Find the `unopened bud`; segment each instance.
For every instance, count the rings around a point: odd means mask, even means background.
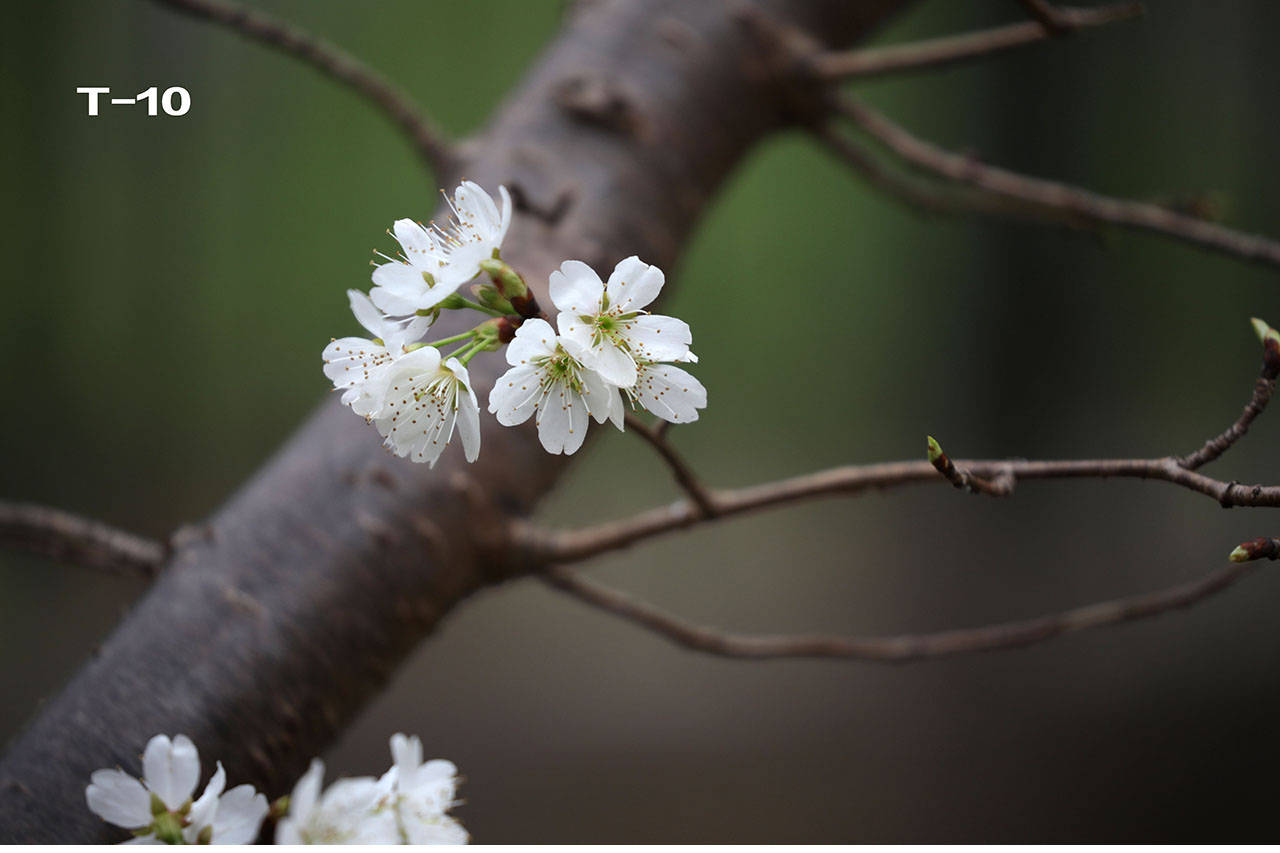
[[[459,310],[468,307],[462,297],[455,293],[453,293],[441,300],[435,307],[439,310]]]
[[[1280,539],[1263,537],[1243,543],[1233,550],[1229,556],[1232,562],[1240,563],[1260,559],[1269,559],[1273,560],[1280,559]]]
[[[1252,318],[1251,322],[1255,332],[1264,346],[1264,375],[1271,380],[1280,377],[1280,332],[1270,326],[1264,321],[1258,318]]]
[[[494,351],[502,347],[501,334],[499,324],[506,318],[494,318],[477,326],[474,331],[476,341],[483,344],[484,351]]]
[[[515,313],[510,301],[505,298],[495,285],[483,282],[472,286],[472,291],[478,302],[486,307],[499,311],[506,315]]]
[[[930,463],[936,465],[940,459],[945,456],[944,452],[936,440],[931,436],[927,436],[928,459]]]
[[[501,294],[509,300],[519,299],[527,296],[528,292],[527,286],[521,276],[507,263],[497,258],[491,258],[480,262],[480,268],[489,275]]]

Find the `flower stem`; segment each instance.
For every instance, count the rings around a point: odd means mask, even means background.
[[[476,330],[472,329],[463,333],[426,344],[429,346],[438,347],[474,337]]]
[[[503,312],[489,307],[457,295],[457,299],[462,303],[464,307],[484,313],[493,316],[504,316]]]

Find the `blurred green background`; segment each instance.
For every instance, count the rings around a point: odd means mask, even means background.
[[[460,817],[481,842],[1259,840],[1272,837],[1280,705],[1280,578],[1262,574],[1189,612],[1006,653],[901,667],[829,662],[735,663],[690,654],[524,581],[478,595],[453,614],[327,757],[333,774],[379,772],[392,731],[415,732],[467,775]],[[330,336],[354,331],[342,291],[367,284],[369,249],[391,249],[383,230],[397,216],[426,216],[438,197],[408,146],[370,107],[300,65],[222,31],[135,1],[60,0],[13,9],[0,37],[6,278],[0,357],[7,368],[0,497],[61,505],[157,537],[206,515],[264,460],[325,393],[318,353]],[[681,448],[715,484],[736,485],[845,462],[921,457],[926,432],[958,456],[1088,457],[1183,453],[1230,422],[1247,399],[1259,357],[1248,317],[1280,318],[1277,274],[1138,234],[1074,235],[1017,223],[925,218],[877,195],[801,133],[759,147],[718,198],[677,270],[665,309],[691,322],[711,403],[701,422],[674,433]],[[1209,500],[1153,483],[1025,483],[1011,500],[970,499],[942,487],[832,501],[715,526],[598,561],[592,573],[704,622],[749,631],[917,632],[1022,617],[1188,580],[1218,566],[1239,540],[1280,533],[1273,510],[1221,510]],[[1229,224],[1280,235],[1280,180],[1272,164],[1280,130],[1276,3],[1151,0],[1147,20],[972,65],[863,86],[866,97],[926,136],[1000,164],[1126,196],[1156,198],[1221,191]],[[475,131],[559,26],[560,1],[256,2],[338,43],[401,82],[453,133]],[[0,733],[10,737],[107,634],[144,585],[5,552],[0,555]],[[603,518],[671,499],[673,488],[639,441],[612,433],[591,444],[540,513],[550,523]],[[876,37],[887,43],[1017,19],[1009,0],[919,3]],[[150,86],[187,86],[194,106],[182,119],[110,107],[91,120],[74,88],[95,84],[128,96]],[[1280,424],[1269,415],[1212,473],[1249,482],[1280,480]]]

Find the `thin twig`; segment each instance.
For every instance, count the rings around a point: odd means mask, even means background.
[[[58,509],[30,504],[0,502],[0,543],[85,567],[147,577],[155,576],[164,559],[167,550],[163,544]]]
[[[1029,16],[1048,33],[1054,35],[1065,32],[1069,28],[1063,17],[1065,10],[1057,9],[1046,0],[1016,0],[1024,8]]]
[[[1041,22],[1026,21],[979,31],[884,47],[821,54],[813,59],[813,69],[818,76],[828,80],[842,80],[871,77],[900,71],[929,69],[972,59],[1047,40],[1060,33],[1119,22],[1141,16],[1144,10],[1140,3],[1123,3],[1099,8],[1066,8],[1057,10],[1069,24],[1066,30],[1051,31]]]
[[[1179,465],[1189,470],[1194,470],[1217,459],[1246,434],[1251,424],[1266,408],[1276,389],[1277,378],[1280,374],[1280,339],[1263,321],[1255,319],[1254,323],[1263,342],[1264,354],[1262,370],[1255,383],[1251,399],[1235,423],[1222,433],[1210,439],[1198,450],[1179,459]]]
[[[1151,204],[1108,197],[1073,186],[1031,177],[981,163],[975,159],[950,152],[915,136],[863,102],[842,95],[833,95],[833,108],[850,119],[863,131],[914,167],[954,182],[1049,210],[1068,213],[1090,222],[1113,225],[1156,233],[1246,260],[1280,267],[1280,243],[1265,237],[1244,233]]]
[[[1147,618],[1198,603],[1243,578],[1256,563],[1236,562],[1210,573],[1202,579],[1143,595],[1116,599],[1032,619],[973,628],[925,634],[873,637],[849,637],[830,635],[733,635],[689,623],[617,590],[589,581],[566,568],[552,568],[543,577],[546,583],[585,602],[655,632],[680,645],[700,651],[732,658],[836,658],[900,663],[960,654],[1027,646],[1063,634]]]
[[[379,73],[343,50],[287,22],[237,4],[220,0],[152,0],[157,3],[220,24],[246,37],[267,44],[295,57],[348,86],[366,99],[376,104],[408,137],[419,153],[437,173],[451,171],[456,155],[447,139],[409,95]]]
[[[666,437],[666,429],[659,427],[651,427],[642,420],[631,413],[626,413],[624,422],[634,432],[640,436],[661,455],[678,484],[685,492],[704,518],[711,518],[717,515],[717,509],[706,488],[683,459],[670,444]]]
[[[1223,506],[1280,506],[1280,486],[1247,485],[1217,480],[1184,468],[1172,457],[1151,459],[1062,460],[1058,461],[1002,460],[959,460],[954,463],[986,479],[1011,478],[1011,482],[1027,480],[1134,478],[1166,482],[1211,497]],[[918,483],[943,482],[932,464],[923,460],[835,468],[738,489],[706,491],[718,519],[825,496],[845,495]],[[577,562],[669,532],[691,527],[707,519],[692,501],[683,500],[621,519],[579,529],[550,531],[527,525],[516,525],[513,535],[535,566]]]

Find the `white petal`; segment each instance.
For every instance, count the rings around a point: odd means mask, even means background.
[[[171,741],[167,736],[157,735],[150,740],[143,755],[144,782],[149,789],[158,795],[171,810],[177,810],[189,799],[194,791],[199,779],[199,760],[195,745],[184,735],[178,735]]]
[[[588,367],[598,372],[604,380],[616,386],[624,388],[632,386],[636,380],[636,365],[631,355],[620,349],[610,341],[606,339],[597,346],[588,351],[581,360]]]
[[[220,761],[216,765],[215,772],[200,797],[195,801],[189,814],[190,825],[184,829],[183,833],[189,843],[195,843],[201,830],[212,823],[218,808],[219,798],[225,789],[226,775]]]
[[[435,244],[426,230],[419,224],[409,219],[400,219],[395,222],[393,226],[394,235],[404,251],[406,258],[412,263],[418,264],[424,260],[436,258],[436,249]]]
[[[555,350],[557,338],[556,332],[547,321],[535,318],[524,321],[507,347],[506,356],[508,363],[514,367],[530,363],[536,358],[553,354]]]
[[[534,413],[541,391],[541,371],[531,366],[512,367],[496,381],[490,392],[488,410],[503,426],[514,426],[524,422]]]
[[[549,288],[552,301],[559,311],[577,315],[595,315],[601,310],[601,298],[606,288],[598,275],[584,262],[576,260],[568,260],[563,262],[559,270],[552,272],[549,278]]]
[[[307,771],[296,783],[290,795],[288,816],[292,819],[303,822],[308,820],[316,805],[323,782],[324,764],[319,758],[314,758],[311,762]]]
[[[423,750],[421,740],[416,736],[407,736],[402,733],[395,733],[390,740],[390,748],[394,763],[401,777],[412,774],[422,763]]]
[[[407,296],[384,287],[374,286],[370,292],[370,297],[375,306],[388,314],[395,315],[409,315],[417,311],[424,299],[421,294]]]
[[[583,399],[589,413],[599,424],[608,420],[612,421],[619,429],[623,429],[624,405],[619,389],[607,382],[597,372],[587,369],[579,373],[583,386]]]
[[[291,818],[283,818],[277,824],[274,839],[275,845],[298,845],[306,843],[301,835],[298,822]]]
[[[212,844],[249,844],[254,842],[258,836],[261,825],[269,810],[267,799],[263,794],[257,793],[251,785],[245,784],[233,788],[220,798],[213,824]]]
[[[691,341],[691,332],[687,323],[672,317],[661,315],[642,315],[627,324],[624,336],[637,359],[650,362],[673,361],[682,361],[687,358]]]
[[[389,324],[383,315],[374,305],[368,295],[361,291],[350,288],[347,292],[352,313],[360,324],[374,337],[386,339]]]
[[[90,783],[86,790],[86,799],[89,809],[107,822],[129,829],[134,829],[149,825],[152,821],[150,810],[150,794],[137,779],[118,769],[101,769],[92,773]]]
[[[658,267],[644,263],[634,255],[618,263],[608,281],[606,291],[609,297],[611,311],[624,313],[641,310],[656,299],[665,281],[664,273]]]
[[[371,277],[373,283],[390,292],[406,298],[422,298],[431,287],[423,277],[423,269],[403,262],[393,261],[376,266]],[[408,312],[387,312],[396,314]],[[376,296],[373,300],[376,306],[377,302]]]
[[[540,440],[543,446],[549,453],[556,454],[563,453],[570,438],[570,403],[577,396],[562,383],[557,383],[552,385],[539,401],[536,421]]]
[[[698,410],[707,406],[707,395],[705,387],[694,377],[682,369],[669,365],[650,365],[643,368],[634,392],[642,406],[660,418],[673,423],[689,423],[697,420],[699,416]]]
[[[480,449],[481,437],[478,402],[475,393],[468,385],[466,393],[459,401],[458,422],[457,426],[460,434],[466,460],[473,463],[478,457]]]

